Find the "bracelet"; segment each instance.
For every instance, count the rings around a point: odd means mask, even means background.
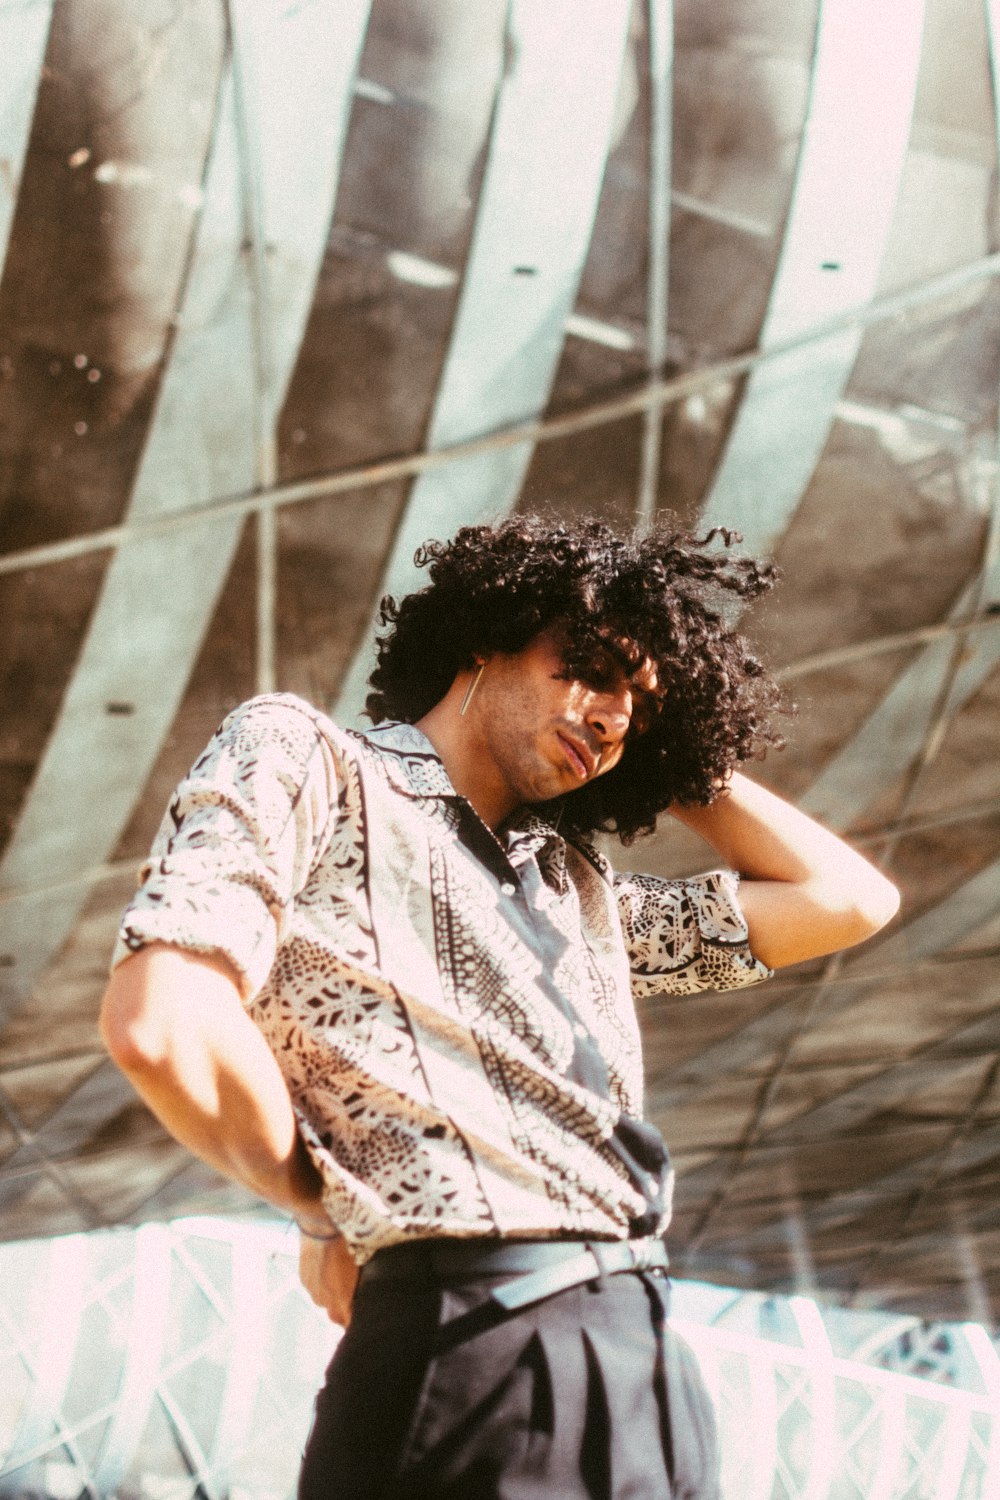
[[[295,1219],[293,1221],[296,1225],[301,1233],[305,1238],[319,1242],[331,1242],[342,1237],[340,1231],[334,1228],[332,1232],[328,1234],[318,1233],[305,1227],[299,1220]]]

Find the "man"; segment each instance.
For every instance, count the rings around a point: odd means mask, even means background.
[[[397,604],[385,600],[367,736],[342,731],[297,698],[261,698],[233,713],[177,791],[124,923],[101,1019],[110,1051],[169,1130],[203,1159],[295,1217],[302,1231],[300,1271],[311,1296],[347,1329],[321,1394],[300,1482],[305,1497],[707,1497],[718,1494],[712,1417],[688,1355],[666,1326],[665,1231],[672,1181],[665,1145],[641,1116],[642,1076],[633,997],[749,986],[782,966],[861,941],[895,913],[895,889],[848,846],[735,770],[780,738],[771,725],[779,692],[724,616],[727,602],[753,599],[772,585],[772,569],[679,534],[628,539],[595,522],[573,528],[520,518],[422,549],[431,584]],[[704,837],[727,868],[681,882],[615,874],[589,840],[601,828],[630,841],[666,810]]]

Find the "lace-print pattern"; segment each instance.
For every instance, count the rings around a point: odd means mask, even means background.
[[[329,833],[334,775],[331,748],[320,733],[313,713],[291,712],[281,698],[259,700],[253,715],[238,711],[230,716],[173,795],[119,933],[119,947],[132,952],[157,939],[196,951],[224,953],[240,975],[245,999],[261,988],[273,964],[280,930]]]
[[[368,1186],[377,1196],[383,1218],[394,1230],[414,1233],[475,1232],[486,1236],[498,1230],[481,1189],[468,1148],[447,1121],[390,1090],[379,1089],[357,1074],[336,1090],[328,1087],[316,1102],[323,1109],[325,1127],[318,1137],[323,1150],[320,1162],[328,1155],[337,1166]]]
[[[344,732],[300,700],[281,695],[251,701],[229,717],[172,798],[136,895],[123,917],[115,960],[156,940],[227,956],[240,978],[245,1002],[280,1063],[309,1149],[324,1179],[324,1204],[361,1264],[380,1247],[420,1234],[625,1234],[645,1201],[609,1144],[623,1113],[639,1114],[642,1064],[629,985],[637,993],[745,985],[768,974],[748,950],[733,877],[721,874],[678,883],[611,875],[600,856],[568,847],[536,814],[526,815],[488,870],[461,840],[469,816],[427,739],[412,725],[385,725],[365,736]],[[608,1071],[609,1098],[575,1081],[576,1025],[582,1025]],[[372,819],[384,846],[410,850],[404,885],[393,885],[372,854]],[[408,905],[397,921],[373,918],[373,911],[397,910],[402,888]],[[549,985],[572,1004],[569,1019]]]
[[[772,971],[753,957],[749,947],[747,927],[737,901],[738,877],[732,871],[717,871],[694,880],[669,881],[649,875],[615,876],[615,886],[627,948],[630,954],[633,993],[637,998],[665,991],[676,994],[690,994],[706,988],[727,991],[751,985],[771,976]]]
[[[547,1193],[560,1208],[560,1221],[566,1231],[586,1231],[595,1198],[604,1211],[628,1198],[634,1215],[642,1203],[630,1190],[617,1160],[597,1154],[616,1124],[619,1112],[614,1103],[589,1093],[564,1076],[573,1052],[573,1038],[568,1020],[531,984],[538,961],[526,967],[508,925],[483,906],[483,893],[472,889],[463,872],[432,850],[432,877],[439,967],[448,999],[458,1011],[469,1017],[492,1090],[502,1105],[517,1149],[541,1168]],[[586,958],[573,949],[568,970],[556,977],[584,977]],[[585,1143],[591,1150],[585,1176],[573,1163]]]
[[[366,974],[377,968],[377,944],[371,918],[367,866],[367,834],[363,789],[358,766],[345,757],[339,762],[332,844],[316,850],[307,881],[295,898],[293,911],[285,932],[301,930],[306,941],[323,936],[322,948],[330,947]],[[306,984],[315,976],[315,957],[311,963],[300,957]]]
[[[495,898],[483,881],[474,881],[462,863],[447,859],[441,847],[430,847],[431,883],[438,965],[446,996],[473,1029],[482,1018],[497,1018],[506,1036],[516,1038],[540,1065],[561,1073],[566,1069],[574,1050],[570,1024],[539,989],[540,958],[516,940],[511,927],[500,918]]]
[[[392,752],[382,760],[382,770],[399,790],[411,796],[428,797],[455,795],[440,759],[433,752],[424,734],[409,724],[394,723],[374,727],[366,736],[352,735],[361,745],[384,746]]]
[[[620,1113],[612,1102],[598,1099],[568,1081],[543,1072],[517,1053],[499,1024],[487,1021],[478,1030],[485,1067],[501,1093],[511,1120],[513,1137],[526,1157],[538,1163],[550,1199],[557,1205],[564,1232],[593,1232],[594,1210],[614,1221],[624,1208],[630,1219],[642,1211],[644,1199],[632,1188],[618,1159],[604,1148]]]
[[[581,895],[576,885],[567,879],[563,898],[549,900],[551,920],[567,939],[566,947],[556,965],[555,980],[560,989],[573,997],[580,1016],[591,1034],[599,1039],[603,1056],[608,1067],[612,1099],[619,1109],[631,1114],[641,1114],[642,1092],[642,1067],[639,1033],[632,1007],[622,1004],[622,965],[620,949],[617,955],[618,962],[606,963],[602,945],[597,944],[583,919]]]

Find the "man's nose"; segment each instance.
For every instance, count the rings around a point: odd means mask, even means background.
[[[632,703],[631,693],[626,687],[621,690],[599,695],[591,706],[586,716],[587,724],[605,745],[617,743],[625,737],[631,721]]]

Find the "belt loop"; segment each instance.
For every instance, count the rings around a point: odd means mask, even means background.
[[[632,1257],[632,1268],[637,1271],[642,1272],[649,1270],[658,1260],[657,1252],[662,1250],[659,1242],[651,1237],[646,1237],[641,1239],[628,1242]]]
[[[598,1274],[597,1278],[599,1286],[603,1289],[611,1272],[602,1242],[595,1242],[587,1241],[585,1247],[597,1264]]]

